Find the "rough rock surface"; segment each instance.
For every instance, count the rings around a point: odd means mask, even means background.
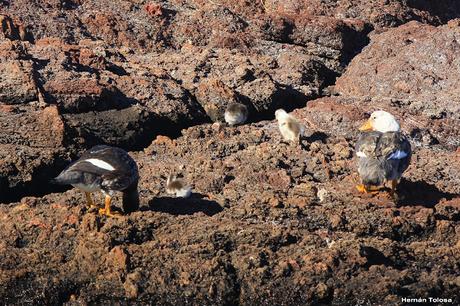
[[[152,305],[402,305],[401,298],[433,297],[452,298],[452,304],[460,304],[460,278],[458,274],[460,255],[460,129],[458,80],[459,36],[459,4],[455,1],[317,1],[170,0],[160,1],[105,0],[33,1],[0,1],[0,241],[0,304],[42,305],[121,304]],[[139,165],[141,210],[121,218],[105,219],[85,206],[84,196],[77,190],[54,187],[47,182],[85,149],[101,142],[126,148]],[[353,147],[358,134],[357,128],[374,109],[385,109],[397,116],[414,149],[412,161],[399,186],[397,202],[384,190],[376,196],[359,194],[354,187],[358,181]],[[279,106],[291,111],[307,128],[301,146],[282,143],[273,114]],[[249,123],[232,129],[221,122],[225,106],[235,101],[248,105],[250,112]],[[168,174],[179,174],[194,190],[189,199],[170,197],[164,188]]]
[[[460,166],[457,152],[449,151],[441,143],[434,148],[416,148],[412,165],[400,187],[400,202],[395,204],[385,192],[375,197],[361,196],[354,189],[357,180],[352,153],[355,126],[360,117],[353,107],[337,99],[332,101],[320,100],[295,113],[304,122],[315,122],[318,115],[344,118],[335,126],[344,134],[314,132],[303,141],[303,147],[282,143],[275,122],[261,122],[237,128],[202,125],[185,130],[182,137],[175,140],[160,135],[144,152],[132,153],[141,170],[141,211],[119,219],[104,219],[87,210],[80,192],[73,190],[40,198],[25,198],[19,203],[2,207],[2,277],[4,301],[11,302],[27,299],[32,302],[105,303],[110,301],[169,304],[272,304],[279,301],[292,305],[326,303],[338,305],[351,304],[364,297],[369,305],[382,301],[386,304],[399,304],[401,296],[424,295],[427,291],[436,296],[458,298],[458,276],[455,272],[459,257],[459,173],[451,170]],[[188,199],[172,198],[165,193],[165,179],[169,173],[181,173],[193,187],[194,194]],[[45,293],[37,292],[33,288],[42,288]],[[332,112],[328,105],[338,105]],[[322,121],[327,131],[328,121]]]
[[[385,100],[392,104],[402,104],[408,116],[421,112],[431,120],[430,125],[440,123],[443,118],[448,119],[450,134],[443,135],[442,141],[446,141],[457,148],[460,144],[460,92],[457,78],[452,76],[459,74],[460,36],[460,22],[456,20],[444,26],[438,27],[412,22],[382,34],[376,35],[370,44],[349,65],[346,73],[337,81],[335,89],[343,95],[351,97],[357,97],[373,101]],[[420,125],[420,120],[412,123]]]

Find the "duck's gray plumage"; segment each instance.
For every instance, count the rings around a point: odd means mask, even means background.
[[[126,213],[137,209],[139,204],[138,201],[137,187],[139,178],[138,168],[134,160],[121,148],[99,145],[87,150],[79,159],[72,163],[53,180],[54,183],[67,185],[68,184],[88,192],[100,190],[109,195],[112,195],[114,191],[119,191],[123,193],[123,206]]]
[[[374,131],[363,133],[359,138],[356,145],[356,150],[358,158],[358,171],[364,185],[372,185],[376,186],[384,184],[388,180],[399,180],[402,174],[409,166],[411,155],[411,147],[407,137],[400,132],[388,132],[384,133]]]
[[[230,103],[227,107],[224,116],[226,122],[230,125],[242,124],[243,123],[247,120],[249,112],[247,106],[243,104],[239,103]]]

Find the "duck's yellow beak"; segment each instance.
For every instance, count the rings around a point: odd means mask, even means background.
[[[373,130],[373,128],[370,120],[366,121],[359,129],[361,131],[368,131]]]

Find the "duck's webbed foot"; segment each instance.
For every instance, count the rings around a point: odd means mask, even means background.
[[[359,192],[367,194],[376,194],[380,191],[380,187],[376,186],[361,184],[360,184],[356,186],[356,188]]]
[[[99,213],[100,215],[104,215],[108,217],[122,217],[122,215],[120,213],[111,211],[111,206],[110,208],[111,202],[111,197],[108,195],[106,195],[105,200],[105,204],[104,208],[99,209]]]

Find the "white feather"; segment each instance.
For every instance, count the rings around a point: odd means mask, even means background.
[[[359,157],[367,157],[364,152],[359,151],[355,154]]]
[[[291,116],[283,109],[279,109],[275,111],[275,118],[279,121],[286,118],[288,118]]]
[[[170,174],[167,179],[166,188],[166,192],[169,194],[175,194],[176,197],[188,198],[191,194],[192,193],[192,189],[190,186],[186,186],[184,182],[182,180],[178,180],[174,175]],[[171,186],[174,182],[180,186],[175,187]]]
[[[388,159],[401,159],[405,158],[408,154],[405,152],[401,150],[398,150],[394,152],[386,159],[390,160]]]
[[[87,159],[83,161],[85,161],[90,163],[99,168],[111,171],[115,170],[115,168],[113,166],[106,162],[102,160],[98,159]]]
[[[374,130],[384,133],[389,132],[398,132],[400,129],[399,123],[397,122],[395,117],[391,114],[385,111],[376,111],[371,114],[371,119],[372,125]]]
[[[189,186],[187,186],[181,189],[177,190],[176,191],[176,197],[188,198],[191,194],[191,187]]]
[[[248,117],[243,114],[244,113],[232,114],[229,112],[225,112],[224,117],[225,120],[228,124],[233,125],[240,124],[245,122],[247,118]]]
[[[303,136],[304,135],[304,131],[305,129],[303,125],[299,123],[297,119],[293,116],[287,113],[286,112],[286,111],[282,109],[278,109],[275,113],[275,116],[278,122],[280,132],[284,140],[288,141],[297,142],[299,141],[299,136]],[[290,128],[289,127],[289,123],[293,124],[300,129],[298,133]]]

